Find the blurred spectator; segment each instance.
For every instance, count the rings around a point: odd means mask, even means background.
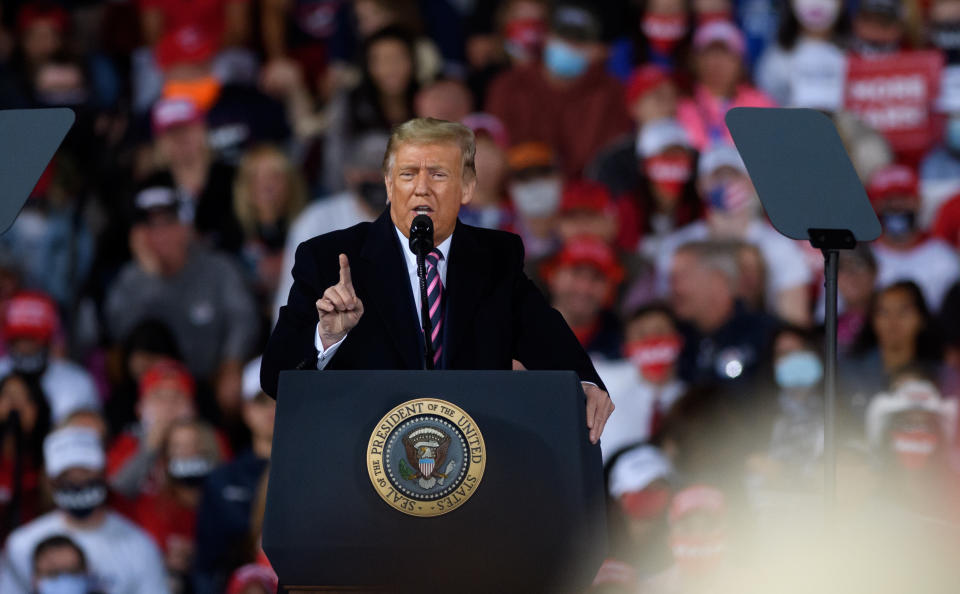
[[[464,84],[456,80],[444,79],[432,83],[419,90],[414,99],[414,110],[416,117],[430,117],[450,121],[458,122],[462,120],[473,111],[473,100],[469,90]]]
[[[13,38],[15,45],[8,61],[3,59],[4,67],[0,72],[0,104],[10,108],[24,108],[33,106],[34,98],[33,89],[36,75],[42,66],[63,50],[65,43],[66,32],[69,26],[69,16],[62,6],[53,3],[37,2],[20,7],[19,13],[10,6],[4,15],[6,22],[12,22],[16,16],[16,34]]]
[[[160,463],[164,470],[164,479],[155,492],[141,494],[135,503],[134,520],[151,535],[164,556],[166,568],[175,590],[181,592],[188,591],[195,552],[196,516],[205,479],[223,458],[214,430],[206,422],[188,419],[174,421],[166,431],[160,449]]]
[[[474,131],[476,148],[475,165],[477,172],[477,183],[471,203],[461,207],[459,215],[460,220],[468,224],[495,229],[506,229],[510,223],[510,214],[507,208],[507,193],[506,186],[508,167],[506,151],[509,145],[507,131],[501,122],[492,115],[481,113],[467,115],[461,122]]]
[[[689,593],[693,594],[720,591],[744,582],[740,576],[736,576],[729,565],[729,532],[727,504],[723,493],[714,487],[705,485],[693,485],[677,492],[672,498],[669,509],[669,540],[674,562],[670,568],[641,584],[640,592],[648,593]]]
[[[175,337],[167,326],[158,320],[146,319],[135,327],[123,340],[119,357],[120,361],[112,382],[113,390],[105,408],[105,413],[111,429],[111,435],[117,435],[126,429],[128,425],[137,421],[136,409],[139,397],[139,382],[146,371],[156,363],[166,359],[181,361],[181,356]]]
[[[391,26],[383,29],[367,38],[364,43],[361,81],[357,87],[340,91],[331,100],[327,115],[329,126],[325,139],[323,184],[328,193],[340,192],[348,186],[344,176],[344,160],[353,141],[371,132],[388,134],[392,127],[414,116],[414,100],[418,87],[416,76],[417,64],[413,36],[403,29]]]
[[[618,235],[620,222],[618,218],[617,207],[608,189],[597,183],[584,180],[568,182],[564,187],[561,200],[560,215],[555,225],[561,239],[567,241],[583,236],[595,237],[608,244],[613,244]]]
[[[198,515],[194,587],[196,594],[221,593],[231,570],[244,560],[246,539],[251,527],[251,508],[259,484],[269,461],[272,443],[276,402],[260,390],[259,373],[260,357],[248,363],[244,370],[243,393],[243,418],[252,435],[252,448],[239,454],[234,460],[214,470],[205,484]]]
[[[931,230],[931,235],[936,238],[944,241],[955,249],[960,249],[960,194],[957,194],[946,201],[938,211]]]
[[[46,293],[65,309],[72,306],[76,295],[80,293],[90,271],[94,256],[94,244],[91,230],[84,212],[85,192],[91,181],[83,169],[84,161],[76,158],[63,147],[54,157],[35,187],[33,192],[13,224],[0,238],[0,247],[6,250],[16,260],[23,275],[25,284]],[[93,142],[82,141],[84,150],[93,149]]]
[[[944,393],[951,396],[960,395],[960,281],[948,292],[938,317],[938,326],[942,329],[944,342],[943,371],[939,383]]]
[[[286,303],[293,282],[292,271],[296,251],[300,244],[312,237],[372,220],[382,212],[388,202],[383,179],[383,160],[388,138],[385,134],[371,132],[358,137],[351,142],[349,152],[344,156],[343,176],[347,185],[345,191],[312,202],[293,220],[286,236],[278,286],[274,299],[273,310],[274,318],[282,305]]]
[[[266,0],[260,4],[260,24],[264,52],[272,64],[287,58],[294,58],[307,73],[308,80],[315,81],[325,72],[330,52],[329,45],[338,35],[343,37],[346,26],[347,8],[337,0],[322,0],[318,2],[298,0]]]
[[[508,190],[516,216],[514,231],[523,239],[527,261],[538,260],[552,254],[558,247],[560,242],[557,232],[556,218],[561,202],[563,181],[556,163],[555,153],[547,144],[540,142],[525,142],[514,145],[507,153],[507,163],[509,167]]]
[[[86,557],[81,548],[67,536],[55,535],[47,538],[37,544],[32,556],[32,564],[34,580],[32,592],[39,594],[62,592],[71,592],[79,594],[94,594],[100,592],[89,573]]]
[[[774,465],[766,482],[770,488],[809,491],[819,483],[824,444],[823,397],[822,391],[823,363],[813,334],[801,328],[787,326],[777,331],[773,340],[773,377],[777,392],[778,413],[775,418],[768,453],[769,459]]]
[[[194,2],[188,7],[178,2],[170,0],[142,0],[139,2],[142,36],[147,45],[154,45],[160,41],[164,34],[190,26],[194,26],[204,30],[219,39],[224,46],[244,46],[250,38],[251,30],[249,3],[245,0],[205,0]]]
[[[857,54],[867,56],[875,56],[892,53],[899,50],[905,33],[904,19],[906,14],[901,0],[862,0],[857,4],[854,14],[852,24],[852,38],[850,44],[851,51]]]
[[[127,497],[135,498],[142,493],[155,490],[162,476],[158,463],[163,453],[163,445],[168,433],[175,422],[192,419],[196,416],[196,388],[192,377],[182,365],[173,361],[165,360],[156,363],[145,371],[140,382],[138,407],[138,422],[115,439],[108,451],[107,462],[107,474],[112,490]]]
[[[639,5],[640,18],[638,36],[635,41],[635,60],[637,64],[651,63],[675,74],[680,74],[687,66],[692,30],[693,17],[690,4],[679,0],[646,0]]]
[[[743,82],[745,43],[742,33],[734,24],[724,21],[712,21],[698,27],[694,39],[694,68],[696,81],[691,97],[680,100],[677,117],[688,133],[694,147],[701,152],[716,144],[732,144],[732,139],[724,121],[727,110],[737,107],[774,107],[774,102],[762,92]]]
[[[655,259],[664,238],[670,233],[702,217],[703,207],[696,190],[694,171],[695,154],[685,130],[674,119],[663,119],[649,123],[641,129],[636,142],[636,161],[641,169],[639,190],[629,197],[636,208],[636,226],[638,243],[632,242],[631,249],[639,249],[644,256],[651,260]],[[620,237],[625,238],[626,221],[621,221]]]
[[[539,0],[505,0],[501,4],[499,17],[504,50],[512,63],[516,65],[531,64],[539,60],[547,37],[549,12],[549,6],[547,2]]]
[[[505,72],[492,82],[487,99],[486,111],[499,118],[509,130],[512,144],[536,141],[547,143],[556,151],[561,169],[567,179],[579,177],[594,155],[617,136],[629,130],[630,124],[623,102],[623,92],[620,84],[603,70],[600,24],[595,14],[584,5],[561,3],[553,11],[550,31],[545,46],[543,63],[518,65]]]
[[[758,247],[762,255],[766,270],[767,309],[785,320],[801,325],[808,325],[810,316],[809,289],[811,274],[800,248],[797,243],[779,234],[762,218],[760,205],[742,159],[733,147],[720,145],[702,154],[698,164],[698,189],[706,210],[705,220],[691,223],[665,237],[659,247],[656,261],[660,292],[666,293],[672,255],[679,245],[690,241],[715,240],[734,240],[747,242]]]
[[[608,494],[614,504],[611,513],[611,531],[618,536],[613,550],[615,559],[626,562],[634,572],[644,576],[663,569],[668,565],[667,530],[666,518],[672,492],[672,482],[675,478],[673,469],[669,461],[655,446],[641,445],[623,451],[612,460],[608,475]]]
[[[883,287],[900,280],[912,280],[922,289],[926,301],[934,311],[938,310],[946,292],[960,277],[960,262],[954,250],[942,240],[925,237],[918,224],[917,218],[920,206],[916,176],[911,168],[901,165],[893,165],[876,172],[868,182],[868,194],[882,224],[883,232],[874,247],[878,268],[878,286]]]
[[[590,356],[616,360],[622,353],[622,332],[619,321],[610,309],[617,288],[623,277],[623,271],[612,248],[595,237],[583,236],[568,240],[558,254],[545,264],[543,276],[548,285],[552,305],[563,317]]]
[[[868,320],[868,314],[877,276],[877,264],[872,252],[866,244],[859,244],[855,250],[844,250],[839,256],[838,281],[838,292],[843,301],[843,307],[838,319],[838,345],[842,353],[849,351]]]
[[[154,594],[168,592],[160,553],[145,533],[106,505],[107,491],[104,476],[104,454],[100,440],[93,430],[69,426],[48,435],[43,446],[46,472],[51,484],[54,503],[58,508],[18,528],[8,538],[0,563],[0,588],[4,593],[29,594],[34,583],[33,556],[36,545],[51,536],[63,534],[75,541],[86,554],[90,573],[96,584],[102,584],[107,594],[135,593]]]
[[[937,146],[926,155],[920,165],[919,191],[922,198],[919,216],[919,224],[926,229],[933,225],[935,234],[946,225],[957,225],[955,221],[957,208],[955,199],[952,206],[947,206],[953,198],[960,193],[960,85],[955,94],[945,103],[941,103],[941,107],[946,113],[946,121],[941,145]],[[960,73],[960,63],[956,67]],[[947,241],[957,241],[953,237]],[[959,14],[956,22],[960,22]]]
[[[31,381],[38,381],[49,404],[52,424],[57,424],[74,410],[85,407],[100,409],[100,399],[90,374],[82,367],[71,361],[57,356],[54,346],[54,338],[60,329],[60,322],[55,304],[44,294],[36,292],[21,292],[10,299],[3,314],[3,336],[8,352],[0,361],[0,377],[16,372]]]
[[[646,65],[634,70],[627,82],[626,103],[629,115],[634,120],[638,134],[646,125],[664,118],[675,118],[677,109],[678,92],[668,73],[658,66]],[[613,194],[618,195],[640,191],[642,186],[641,171],[637,157],[637,132],[624,135],[601,150],[585,170],[585,177],[602,183],[608,187]]]
[[[676,362],[683,343],[670,309],[660,305],[650,305],[638,309],[627,319],[624,330],[624,358],[614,361],[600,361],[596,363],[597,370],[611,394],[617,409],[606,424],[601,445],[604,460],[609,461],[612,456],[626,446],[647,440],[658,428],[660,421],[674,401],[682,394],[683,384],[676,378]]]
[[[0,380],[0,541],[5,540],[10,531],[16,527],[35,518],[41,510],[42,503],[40,479],[43,466],[43,441],[50,428],[50,411],[42,392],[36,383],[15,372]]]
[[[848,400],[854,419],[863,419],[863,413],[870,397],[879,392],[887,390],[896,374],[913,369],[920,370],[926,377],[937,377],[941,361],[941,347],[937,328],[919,287],[911,281],[898,281],[879,291],[872,302],[868,320],[849,355],[840,368],[841,392]]]
[[[867,436],[872,449],[881,461],[884,477],[883,493],[891,502],[928,516],[952,520],[957,518],[957,475],[949,469],[948,454],[953,445],[957,423],[957,399],[943,399],[935,386],[926,381],[905,377],[891,392],[878,394],[873,398],[867,411]]]
[[[143,184],[144,191],[157,187],[175,189],[180,202],[180,212],[182,220],[192,223],[201,239],[210,247],[238,253],[243,243],[243,234],[235,215],[233,193],[234,168],[215,158],[207,141],[207,128],[202,111],[194,102],[182,99],[158,101],[153,110],[152,118],[157,156],[168,167],[150,176]]]
[[[115,340],[128,335],[136,325],[148,318],[161,320],[173,331],[184,359],[198,379],[215,387],[216,403],[222,412],[233,412],[239,403],[239,377],[243,358],[253,350],[257,335],[255,306],[234,263],[191,240],[190,228],[178,218],[179,203],[169,189],[151,188],[138,194],[135,205],[139,222],[131,232],[131,247],[136,259],[123,268],[109,290],[104,308],[108,329]]]
[[[307,198],[304,180],[295,166],[284,152],[272,145],[261,145],[246,152],[239,166],[234,187],[234,209],[244,234],[243,259],[260,302],[268,306],[263,310],[268,311],[282,275],[283,250],[289,228],[306,204]]]
[[[735,245],[714,241],[684,243],[675,251],[670,272],[670,299],[674,312],[681,323],[679,328],[684,341],[677,368],[680,379],[693,385],[730,383],[745,388],[754,380],[758,367],[769,348],[775,323],[774,319],[762,312],[749,312],[737,298],[739,272]],[[755,396],[747,388],[736,394],[739,399],[751,400]]]
[[[757,64],[756,77],[758,86],[780,105],[792,107],[810,107],[835,112],[843,106],[846,59],[840,44],[850,28],[841,0],[793,0],[782,12],[777,44],[768,48]]]
[[[232,574],[226,590],[226,594],[276,594],[278,585],[277,575],[268,567],[258,564],[248,564],[239,568]]]

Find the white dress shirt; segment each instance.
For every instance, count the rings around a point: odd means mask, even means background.
[[[409,248],[409,241],[396,226],[395,228],[398,238],[403,248],[412,294],[414,298],[418,320],[422,325],[421,306],[421,299],[416,256]],[[315,346],[318,352],[317,369],[324,369],[345,339],[346,335],[338,342],[325,349],[320,338],[318,322],[315,333]],[[445,288],[449,256],[449,252],[452,240],[452,234],[435,247],[440,251],[442,257],[438,265],[438,270],[441,282]]]

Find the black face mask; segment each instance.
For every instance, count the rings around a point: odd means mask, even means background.
[[[357,192],[363,202],[367,207],[375,212],[379,212],[387,205],[387,194],[384,182],[361,182],[357,188]]]
[[[951,22],[934,23],[930,24],[929,37],[933,45],[942,50],[945,54],[947,64],[956,64],[960,63],[960,21]]]
[[[213,463],[208,459],[201,457],[190,457],[188,458],[174,458],[169,461],[167,470],[171,479],[184,486],[191,487],[196,487],[201,486],[213,468]]]
[[[913,233],[915,226],[916,213],[912,211],[891,210],[883,212],[880,217],[883,230],[886,235],[892,239],[902,239]]]
[[[107,500],[107,488],[104,480],[97,479],[85,483],[69,484],[62,485],[53,490],[53,500],[57,507],[79,520],[87,518]]]
[[[265,244],[267,248],[274,249],[282,249],[285,243],[287,232],[287,226],[285,221],[281,219],[274,224],[270,225],[258,224],[257,229],[258,235],[261,241]]]
[[[38,377],[44,373],[46,369],[48,361],[48,354],[46,348],[35,353],[27,355],[15,352],[11,352],[10,357],[12,365],[14,371],[29,377],[34,378]]]

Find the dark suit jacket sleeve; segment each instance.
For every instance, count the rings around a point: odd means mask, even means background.
[[[540,291],[523,271],[524,251],[522,242],[518,236],[513,236],[515,245],[511,251],[517,254],[519,269],[514,289],[514,357],[530,370],[574,370],[582,381],[591,382],[606,390],[589,357],[559,312],[550,306]]]
[[[297,369],[315,369],[318,354],[314,344],[314,339],[318,317],[316,302],[326,287],[320,288],[322,281],[319,273],[311,244],[306,242],[297,247],[292,274],[294,280],[286,305],[280,308],[278,320],[265,349],[261,364],[261,386],[268,395],[276,397],[279,374],[282,370]]]

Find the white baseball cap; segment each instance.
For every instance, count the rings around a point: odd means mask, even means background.
[[[659,154],[671,146],[677,146],[689,149],[692,145],[689,136],[686,131],[677,120],[670,118],[664,118],[645,124],[638,133],[636,147],[637,155],[642,158],[646,158]]]
[[[93,429],[86,427],[65,427],[49,434],[44,441],[44,455],[47,477],[54,478],[71,468],[82,468],[95,471],[102,471],[105,466],[105,453],[98,433]]]
[[[622,454],[616,461],[610,471],[609,492],[611,497],[618,498],[626,493],[640,491],[644,489],[658,479],[666,479],[672,474],[673,469],[671,464],[658,448],[650,445],[641,445]]]

